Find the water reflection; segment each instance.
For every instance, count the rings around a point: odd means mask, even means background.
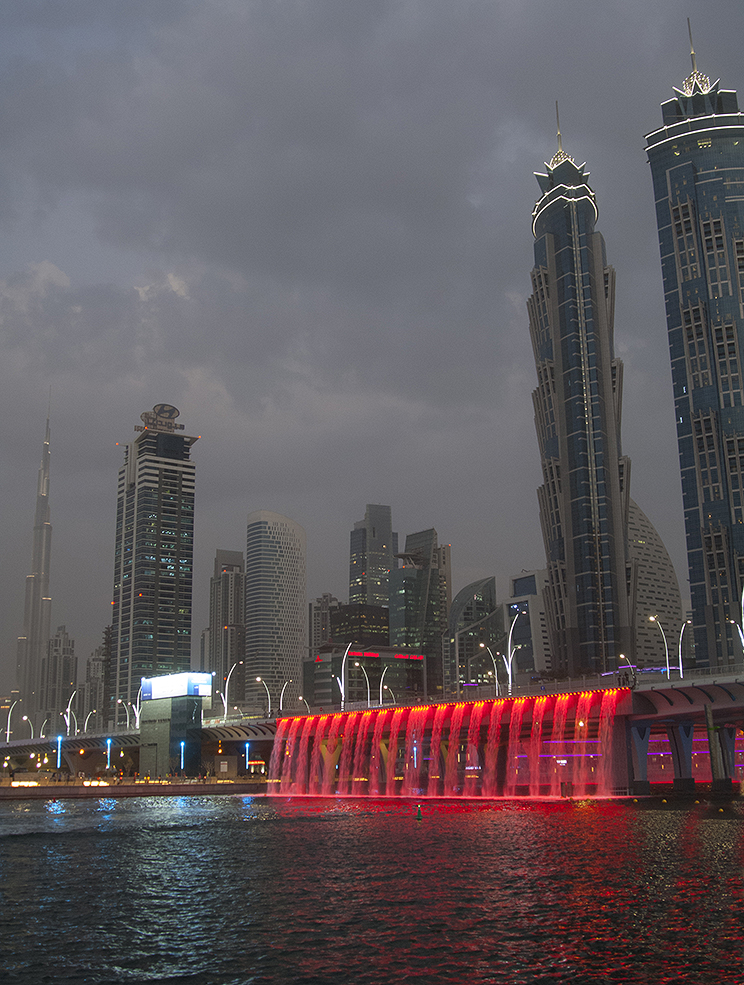
[[[2,919],[9,983],[40,981],[102,983],[162,981],[211,985],[254,982],[345,983],[579,983],[689,982],[740,985],[742,874],[741,805],[723,810],[703,804],[685,808],[611,802],[425,802],[421,821],[410,801],[203,797],[67,802],[64,811],[43,803],[0,807],[0,858],[4,875]],[[59,950],[59,940],[74,940],[76,946]]]

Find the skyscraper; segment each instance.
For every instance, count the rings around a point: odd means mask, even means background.
[[[691,49],[692,71],[671,99],[661,105],[663,126],[647,136],[647,151],[653,179],[671,361],[686,533],[694,636],[697,665],[725,668],[741,661],[741,651],[732,620],[741,621],[740,601],[744,576],[744,420],[741,352],[744,347],[744,116],[739,112],[736,91],[723,89],[697,69],[695,53]]]
[[[615,668],[619,653],[631,653],[631,609],[626,586],[626,561],[629,461],[621,455],[620,438],[622,363],[614,357],[613,335],[615,272],[606,262],[604,239],[594,228],[598,213],[595,195],[588,183],[588,172],[563,151],[559,132],[559,148],[543,174],[535,174],[543,194],[533,212],[535,266],[532,272],[533,293],[528,302],[530,330],[539,383],[532,397],[544,479],[538,497],[549,579],[545,601],[553,671],[570,675],[599,672]]]
[[[119,472],[117,503],[110,682],[109,717],[116,717],[117,702],[136,702],[141,678],[190,671],[194,521],[195,465],[190,459],[190,449],[198,438],[177,434],[184,426],[176,423],[179,411],[169,404],[160,404],[140,416],[143,423],[134,428],[140,434],[125,447],[124,463]]]
[[[63,624],[48,641],[46,654],[42,664],[39,694],[39,709],[49,722],[49,729],[52,734],[61,729],[60,716],[69,705],[75,714],[83,707],[82,696],[77,701],[77,663],[74,640],[70,638]],[[78,726],[84,726],[82,720]]]
[[[27,716],[33,721],[40,708],[39,695],[42,663],[46,656],[50,637],[51,601],[49,594],[49,574],[52,526],[50,520],[49,488],[50,468],[50,423],[48,414],[40,467],[38,475],[31,566],[31,572],[26,578],[23,635],[18,638],[17,655],[17,680]]]
[[[246,698],[255,706],[271,704],[272,712],[295,705],[301,690],[302,662],[307,651],[306,538],[303,528],[287,517],[268,511],[255,511],[248,516],[245,579],[246,648],[245,655]]]
[[[389,602],[388,585],[389,574],[394,565],[394,557],[397,552],[397,534],[392,531],[392,516],[390,506],[367,504],[364,519],[355,523],[350,539],[349,603],[387,606]]]
[[[438,535],[434,528],[406,536],[405,551],[397,556],[403,563],[403,567],[393,569],[390,575],[390,604],[389,631],[390,645],[394,647],[409,647],[422,651],[426,657],[427,690],[430,696],[441,693],[443,684],[444,645],[447,639],[449,612],[452,598],[451,589],[450,545],[438,545]]]
[[[242,698],[245,692],[244,673],[245,637],[245,583],[244,560],[242,552],[218,550],[215,557],[213,576],[210,580],[210,621],[208,635],[208,644],[204,669],[215,674],[214,693],[220,690],[224,693],[227,676],[231,673],[228,698]]]

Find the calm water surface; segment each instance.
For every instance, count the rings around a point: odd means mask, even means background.
[[[174,985],[235,985],[267,983],[456,983],[606,983],[736,985],[744,984],[743,809],[739,802],[731,806],[613,803],[423,802],[423,820],[415,819],[416,805],[402,801],[262,799],[244,796],[123,800],[21,802],[0,805],[0,980],[4,983],[170,983]]]

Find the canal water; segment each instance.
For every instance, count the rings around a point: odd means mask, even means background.
[[[0,803],[0,982],[9,983],[224,985],[367,983],[371,985],[510,983],[741,985],[744,980],[744,805],[613,801],[426,801],[418,820],[415,801],[326,799],[206,797]]]

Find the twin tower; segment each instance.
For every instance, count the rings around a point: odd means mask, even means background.
[[[535,264],[528,310],[538,382],[533,398],[544,481],[537,494],[549,577],[546,612],[554,669],[571,675],[612,670],[633,657],[638,635],[679,589],[663,549],[652,568],[642,559],[641,539],[632,535],[643,515],[630,496],[630,463],[621,450],[622,363],[614,356],[613,329],[615,274],[606,261],[604,240],[594,227],[599,213],[586,170],[563,151],[559,134],[559,149],[538,179],[542,193],[533,214]],[[663,107],[663,126],[647,136],[647,151],[653,177],[671,359],[687,541],[696,665],[727,670],[742,663],[742,587],[744,583],[744,415],[740,353],[744,344],[744,121],[734,92],[722,89],[697,70],[693,51],[691,74]],[[673,652],[686,624],[680,613],[675,624],[666,627]]]

